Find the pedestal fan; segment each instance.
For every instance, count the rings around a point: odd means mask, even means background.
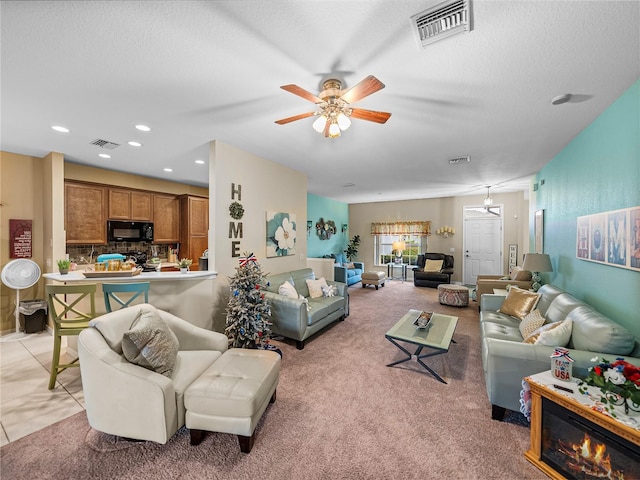
[[[20,290],[29,288],[36,284],[40,278],[41,274],[41,270],[37,263],[29,259],[17,259],[11,261],[4,266],[1,273],[2,282],[8,287],[16,290],[15,323],[16,321],[16,335],[20,332],[19,310],[20,298]]]

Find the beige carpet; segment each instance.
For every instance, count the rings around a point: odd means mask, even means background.
[[[257,438],[251,454],[240,454],[236,436],[209,432],[200,446],[190,447],[188,432],[183,428],[165,446],[147,442],[130,442],[92,430],[82,413],[0,448],[2,479],[420,479],[542,479],[546,477],[524,459],[523,453],[528,448],[529,430],[519,414],[511,414],[506,422],[492,421],[481,369],[477,304],[473,303],[467,308],[439,306],[436,289],[414,287],[411,283],[395,281],[380,289],[351,287],[351,314],[346,321],[336,323],[309,341],[303,351],[297,351],[292,341],[277,342],[284,354],[277,401],[269,407],[257,428]],[[401,357],[402,353],[384,338],[384,333],[410,308],[446,313],[460,317],[452,347],[448,354],[426,359],[427,363],[448,381],[446,385],[439,382],[413,361],[392,368],[385,365]]]

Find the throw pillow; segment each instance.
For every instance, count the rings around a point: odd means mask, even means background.
[[[530,281],[532,278],[532,272],[527,270],[523,270],[519,269],[514,271],[511,279],[515,281]]]
[[[287,297],[294,298],[298,298],[298,293],[295,288],[290,282],[286,281],[281,285],[279,286],[278,291],[279,294]]]
[[[566,347],[570,341],[572,330],[572,320],[567,319],[565,320],[543,325],[524,340],[524,343],[558,347]]]
[[[328,285],[324,277],[319,278],[321,279],[313,280],[307,279],[306,282],[309,290],[309,294],[310,298],[318,298],[323,296],[322,287],[326,287]]]
[[[174,368],[179,347],[178,339],[158,313],[152,306],[144,306],[139,312],[132,324],[130,330],[124,333],[122,343],[123,354],[128,361],[166,376],[170,378]]]
[[[522,320],[519,326],[519,329],[524,340],[527,338],[540,327],[545,323],[545,319],[537,308],[525,316]]]
[[[355,264],[351,262],[349,263],[345,263],[344,262],[343,267],[346,267],[348,269],[355,269]]]
[[[503,276],[505,277],[502,277],[498,280],[504,280],[502,281],[510,280],[512,279],[508,276]]]
[[[435,260],[427,259],[425,263],[424,271],[427,272],[439,272],[442,268],[443,260]]]
[[[531,292],[512,286],[509,290],[508,294],[499,310],[498,311],[517,318],[521,320],[535,308],[539,300],[541,295],[535,292]]]
[[[321,287],[322,292],[324,297],[332,297],[337,295],[338,291],[337,292],[337,287],[334,285],[329,285],[325,287]]]

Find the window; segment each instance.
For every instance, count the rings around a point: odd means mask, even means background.
[[[378,265],[383,265],[394,261],[395,253],[392,246],[395,241],[403,241],[405,244],[405,248],[402,253],[402,263],[406,263],[410,265],[417,265],[417,257],[423,250],[426,250],[428,237],[419,235],[374,235],[374,263]]]

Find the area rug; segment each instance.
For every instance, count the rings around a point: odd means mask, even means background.
[[[276,403],[269,406],[257,427],[256,443],[249,454],[241,454],[236,436],[209,432],[199,446],[190,446],[188,430],[182,428],[165,446],[151,442],[134,442],[97,432],[89,426],[84,412],[0,448],[2,479],[422,479],[540,479],[547,478],[523,458],[529,442],[529,428],[522,415],[512,412],[504,423],[492,420],[481,368],[477,303],[465,308],[440,306],[436,289],[416,287],[410,282],[390,281],[382,289],[362,288],[360,284],[350,287],[351,315],[344,321],[335,323],[307,341],[304,350],[296,350],[294,341],[276,341],[284,356]],[[385,366],[404,355],[383,336],[409,308],[459,316],[459,321],[449,353],[426,359],[428,364],[449,383],[440,383],[417,363],[407,362],[394,367]]]

